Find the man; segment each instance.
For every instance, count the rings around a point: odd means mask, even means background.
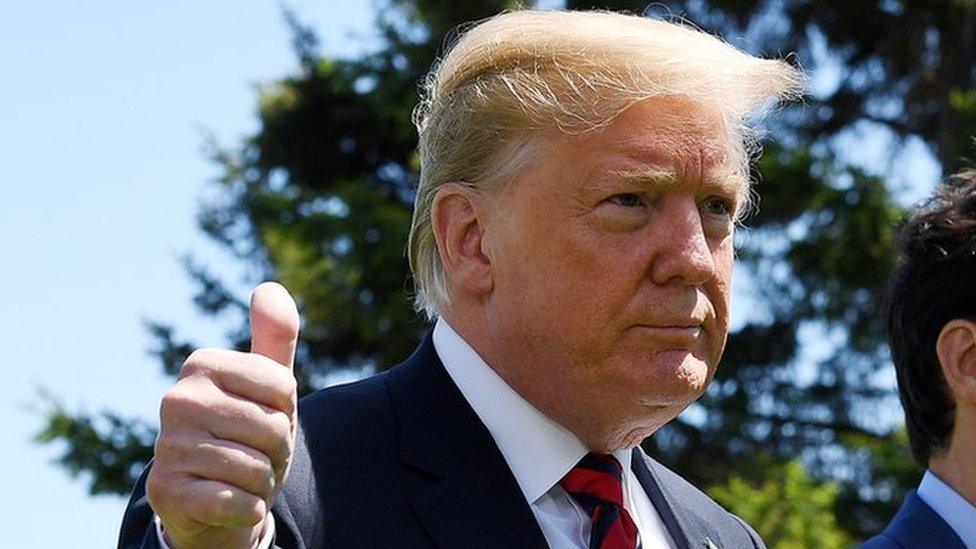
[[[700,396],[716,370],[727,336],[734,222],[747,206],[749,142],[746,118],[761,105],[796,91],[799,75],[785,63],[754,58],[694,29],[638,17],[607,13],[519,11],[497,16],[468,30],[431,74],[415,116],[420,136],[421,175],[409,243],[410,262],[418,290],[417,303],[437,324],[406,362],[364,381],[317,392],[301,401],[295,422],[293,363],[299,320],[294,304],[281,286],[264,283],[252,293],[252,353],[200,350],[188,357],[176,385],[164,398],[155,458],[135,489],[122,529],[120,547],[360,547],[679,548],[764,546],[754,531],[683,480],[643,454],[637,445]]]
[[[932,199],[912,215],[900,232],[899,244],[903,257],[891,277],[887,315],[889,338],[912,453],[918,464],[927,470],[918,488],[907,495],[902,507],[885,530],[862,546],[870,549],[905,548],[976,549],[976,170],[956,176],[938,190]]]

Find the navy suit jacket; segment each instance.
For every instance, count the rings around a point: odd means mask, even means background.
[[[299,401],[299,430],[290,474],[272,509],[276,523],[275,547],[286,549],[351,548],[546,548],[546,541],[513,475],[490,434],[455,385],[436,354],[430,332],[406,361],[383,373],[358,382],[317,391]],[[765,548],[761,540],[751,528],[673,472],[634,449],[633,469],[679,549],[726,548]],[[144,485],[150,464],[137,483],[124,516],[119,543],[120,549],[159,548]]]
[[[912,490],[906,497],[901,508],[883,532],[861,545],[859,549],[966,549],[965,545],[952,528],[927,504]]]

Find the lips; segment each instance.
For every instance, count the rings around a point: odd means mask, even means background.
[[[647,330],[664,333],[687,334],[697,335],[701,332],[702,328],[701,324],[664,325],[645,325],[637,325],[636,327]]]
[[[634,326],[644,336],[674,348],[683,348],[691,345],[698,339],[702,331],[702,327],[701,323],[686,322],[677,324],[638,325]]]
[[[648,322],[642,322],[636,325],[645,328],[669,330],[672,329],[676,330],[689,329],[701,329],[705,322],[704,318],[700,319],[696,318],[682,318],[680,319],[665,319]]]
[[[653,334],[664,337],[697,337],[701,334],[702,328],[702,324],[689,324],[639,324],[634,328]]]
[[[643,325],[638,325],[639,327],[658,330],[672,330],[676,331],[699,330],[702,328],[701,324],[673,325],[645,325],[641,324]]]

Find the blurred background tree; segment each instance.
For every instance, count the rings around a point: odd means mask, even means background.
[[[680,16],[758,55],[790,56],[814,76],[805,104],[783,108],[774,118],[756,176],[762,205],[740,233],[738,309],[748,311],[733,329],[718,376],[699,403],[644,444],[648,451],[753,521],[773,546],[833,546],[877,532],[896,510],[903,494],[921,475],[911,462],[898,423],[883,419],[899,416],[879,313],[885,277],[893,262],[892,228],[904,213],[891,177],[896,162],[866,168],[851,154],[866,138],[883,144],[883,157],[900,159],[911,140],[922,142],[946,174],[961,166],[976,125],[976,1],[907,2],[686,0],[654,4],[653,15]],[[428,326],[411,308],[411,286],[404,250],[418,165],[410,115],[421,79],[457,25],[518,6],[512,1],[387,0],[376,16],[383,46],[359,59],[328,59],[319,54],[317,35],[286,11],[301,72],[262,87],[258,97],[260,130],[236,147],[208,146],[221,175],[214,183],[215,199],[200,206],[199,227],[240,261],[250,284],[273,278],[285,284],[297,299],[304,323],[297,362],[303,394],[323,385],[329,372],[385,369],[406,356]],[[107,412],[91,414],[68,411],[53,401],[39,442],[61,441],[66,449],[59,462],[72,474],[88,473],[92,493],[125,493],[150,456],[155,426]],[[228,347],[248,349],[247,299],[191,255],[184,266],[199,288],[193,300],[204,315],[234,315],[239,326],[228,334]],[[175,339],[173,325],[147,322],[163,370],[173,376],[195,343]],[[642,11],[644,2],[566,0],[565,7]],[[818,521],[825,532],[810,534],[809,521]],[[820,520],[828,509],[836,518],[828,525]]]
[[[714,487],[708,492],[715,500],[727,508],[734,509],[741,518],[761,532],[767,545],[779,549],[803,549],[807,548],[842,549],[851,546],[851,539],[838,526],[834,511],[840,487],[834,482],[818,484],[809,475],[804,465],[797,461],[791,461],[784,463],[768,463],[764,470],[765,478],[758,488],[738,475],[733,475],[727,484]]]

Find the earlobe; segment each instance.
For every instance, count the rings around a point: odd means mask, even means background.
[[[460,183],[447,183],[439,188],[431,206],[432,225],[440,256],[446,271],[450,290],[454,294],[459,291],[480,296],[490,292],[492,288],[492,276],[490,260],[482,251],[486,218],[482,209],[482,196],[479,190]]]
[[[936,346],[937,353],[945,379],[957,401],[965,401],[976,404],[976,322],[964,319],[953,319],[945,325],[940,333]]]

